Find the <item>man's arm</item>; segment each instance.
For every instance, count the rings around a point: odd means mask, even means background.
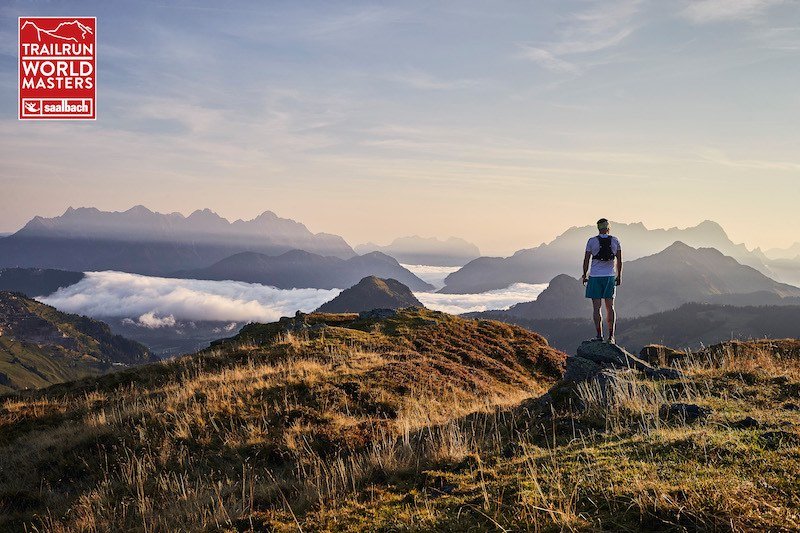
[[[585,285],[587,282],[587,275],[589,268],[590,259],[592,255],[590,251],[586,251],[583,262],[583,274],[581,280]]]
[[[616,281],[616,285],[621,285],[622,281],[623,263],[622,252],[620,248],[616,255],[616,266],[617,272]]]

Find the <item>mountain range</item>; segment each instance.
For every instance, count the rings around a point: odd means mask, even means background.
[[[170,277],[215,280],[232,280],[265,284],[284,289],[310,287],[323,289],[344,288],[357,284],[364,277],[373,275],[383,278],[394,278],[416,291],[431,291],[435,288],[419,278],[398,263],[394,258],[379,252],[374,252],[345,259],[334,257],[327,257],[301,250],[293,250],[277,256],[270,256],[253,252],[244,252],[233,255],[204,268],[174,272]]]
[[[0,392],[30,388],[37,388],[90,375],[98,375],[116,368],[158,361],[143,345],[112,333],[106,324],[83,316],[67,314],[17,293],[0,292]]]
[[[796,242],[787,248],[775,248],[769,249],[763,252],[763,255],[771,259],[800,259],[800,242]]]
[[[124,212],[106,212],[93,208],[67,209],[63,215],[52,218],[35,217],[16,233],[0,239],[0,267],[24,267],[53,268],[78,271],[115,270],[150,275],[166,275],[177,270],[205,267],[234,254],[245,251],[274,255],[297,249],[319,254],[347,259],[357,254],[340,236],[322,233],[311,233],[302,223],[279,217],[269,210],[249,221],[238,220],[230,222],[208,209],[199,210],[186,217],[179,213],[164,214],[151,211],[143,206],[136,206]]]
[[[688,303],[674,309],[641,317],[618,320],[616,330],[616,343],[638,353],[646,345],[656,343],[668,346],[679,350],[694,349],[733,339],[745,340],[763,338],[798,338],[800,319],[800,305],[735,306],[698,303]],[[497,311],[482,313],[484,317],[519,325],[544,336],[553,347],[572,354],[580,343],[595,334],[591,317],[571,318],[524,319]]]
[[[689,302],[729,303],[739,305],[774,303],[800,303],[800,288],[774,281],[752,267],[746,266],[712,248],[693,248],[682,242],[676,242],[660,252],[625,263],[622,286],[618,288],[617,314],[619,318],[647,315],[675,308]],[[555,277],[535,301],[516,304],[503,313],[516,317],[530,319],[586,317],[590,311],[590,305],[584,296],[584,285],[577,279],[563,274]]]
[[[364,278],[355,285],[343,291],[333,299],[320,306],[315,312],[326,313],[355,313],[377,309],[396,309],[408,307],[424,307],[422,303],[416,298],[408,287],[394,279],[382,279],[375,276],[369,276]]]
[[[533,283],[544,283],[559,274],[578,274],[585,249],[586,241],[597,233],[595,226],[571,227],[551,242],[534,248],[521,250],[509,257],[481,257],[468,263],[459,270],[448,275],[445,279],[446,286],[438,292],[459,294],[482,292],[506,287],[516,282]],[[769,276],[774,274],[764,262],[765,257],[731,241],[721,226],[711,221],[705,221],[696,226],[683,229],[675,228],[649,230],[642,223],[627,224],[611,222],[611,232],[620,239],[625,261],[632,260],[659,252],[677,240],[692,246],[715,248],[724,254]]]
[[[427,238],[415,236],[397,238],[388,245],[382,246],[372,243],[368,243],[356,246],[355,251],[360,254],[378,251],[385,253],[393,257],[402,263],[414,265],[449,266],[461,266],[474,259],[480,257],[480,251],[477,246],[461,238],[453,237],[443,240],[432,237]]]

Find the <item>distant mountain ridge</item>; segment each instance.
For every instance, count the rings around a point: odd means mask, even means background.
[[[326,313],[355,313],[377,309],[398,309],[408,307],[425,307],[422,303],[416,298],[408,287],[394,279],[384,279],[373,276],[368,276],[359,281],[356,285],[346,289],[334,298],[320,306],[315,312]]]
[[[551,242],[529,249],[520,250],[509,257],[481,257],[472,261],[457,271],[447,276],[442,293],[473,293],[503,288],[517,282],[532,283],[544,283],[560,274],[579,275],[580,264],[585,248],[586,241],[597,233],[595,226],[571,227]],[[676,228],[648,230],[642,223],[627,224],[611,222],[611,233],[620,239],[625,260],[632,260],[659,252],[674,242],[681,241],[690,246],[714,248],[742,263],[750,266],[769,276],[774,274],[757,254],[748,250],[743,244],[734,244],[719,224],[711,221],[704,221],[696,226],[683,229]]]
[[[618,318],[643,316],[675,308],[689,302],[733,303],[743,305],[778,301],[787,298],[800,301],[800,288],[774,281],[751,267],[744,265],[712,248],[694,248],[678,241],[659,253],[627,262],[624,269],[622,286],[618,289],[617,310]],[[590,306],[584,295],[584,287],[578,279],[563,274],[555,277],[535,301],[517,304],[503,313],[521,318],[532,319],[547,319],[585,317],[589,315]]]
[[[419,278],[398,263],[394,258],[379,252],[375,252],[346,259],[326,257],[301,250],[293,250],[277,256],[269,256],[252,252],[243,252],[226,258],[208,267],[174,272],[170,277],[216,280],[232,280],[270,285],[281,289],[302,288],[315,288],[324,289],[345,288],[354,285],[367,276],[396,279],[416,291],[431,291],[435,288]]]
[[[412,236],[396,238],[389,245],[383,246],[372,243],[368,243],[356,246],[355,250],[360,254],[378,251],[385,253],[393,257],[402,263],[414,265],[447,266],[461,266],[480,256],[480,251],[477,246],[461,238],[453,237],[443,240],[434,237],[426,238],[416,235]]]
[[[765,256],[771,259],[800,259],[800,242],[796,242],[786,248],[775,248],[769,249],[763,252]]]
[[[21,293],[30,298],[49,295],[61,288],[77,283],[85,277],[85,273],[59,270],[31,268],[1,268],[0,273],[0,291],[16,292]]]
[[[142,206],[136,206],[124,212],[104,212],[94,208],[67,209],[62,216],[51,218],[35,217],[13,235],[0,239],[0,266],[51,268],[80,271],[101,270],[116,270],[151,275],[163,275],[181,269],[204,267],[238,252],[248,251],[276,255],[295,249],[346,259],[356,255],[353,249],[339,236],[323,233],[311,233],[302,223],[279,217],[269,210],[249,221],[238,220],[230,222],[208,209],[198,210],[186,217],[178,213],[165,214],[154,212]]]
[[[128,366],[157,361],[143,345],[112,333],[105,323],[84,316],[62,313],[51,307],[26,297],[20,293],[0,292],[0,392],[29,388],[37,388],[85,376],[106,373],[116,366]]]
[[[698,348],[733,339],[782,338],[797,337],[800,320],[800,305],[733,306],[702,303],[687,303],[675,309],[641,317],[622,319],[617,322],[616,342],[627,349],[637,353],[648,344],[657,343],[681,350]],[[487,313],[487,317],[524,327],[545,337],[553,347],[572,354],[580,342],[592,336],[594,329],[592,319],[588,316],[578,318],[527,319],[506,315],[502,312]]]

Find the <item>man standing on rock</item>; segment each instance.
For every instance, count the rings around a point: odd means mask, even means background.
[[[594,313],[593,317],[596,328],[596,340],[603,340],[602,327],[601,304],[605,303],[608,328],[608,343],[615,343],[615,313],[614,302],[616,286],[621,285],[623,265],[621,246],[618,239],[610,235],[610,226],[607,219],[603,218],[597,221],[598,235],[588,240],[584,257],[582,281],[586,286],[585,296],[592,299]],[[589,268],[591,258],[591,275],[587,276]]]

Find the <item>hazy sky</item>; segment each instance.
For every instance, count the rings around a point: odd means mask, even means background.
[[[217,0],[196,8],[202,2],[3,2],[0,41],[0,230],[14,231],[34,215],[59,215],[70,205],[122,211],[138,203],[165,213],[208,207],[231,219],[252,217],[267,209],[305,223],[311,230],[339,233],[353,245],[370,240],[383,244],[400,235],[462,236],[478,244],[484,253],[501,254],[549,240],[568,227],[590,223],[601,216],[655,227],[688,226],[708,218],[722,223],[734,240],[767,247],[786,246],[800,238],[800,1],[789,0],[450,2],[228,2]],[[98,16],[98,118],[97,122],[20,122],[16,120],[17,17],[35,15]]]

